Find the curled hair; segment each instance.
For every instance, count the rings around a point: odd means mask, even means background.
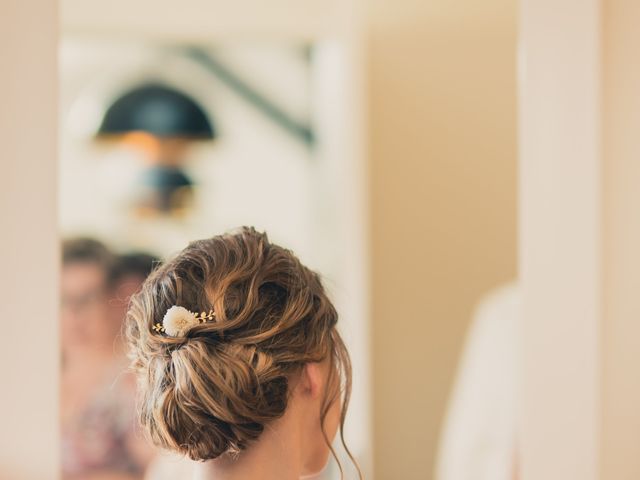
[[[132,364],[138,375],[140,394],[139,414],[141,422],[154,444],[186,455],[194,460],[212,459],[226,453],[237,454],[259,437],[267,424],[285,414],[290,392],[290,379],[307,363],[330,359],[330,375],[339,375],[340,381],[330,378],[326,385],[338,385],[333,389],[327,388],[321,414],[324,435],[333,455],[337,458],[324,429],[324,419],[331,405],[343,391],[340,435],[349,457],[354,460],[344,442],[342,431],[351,389],[351,368],[348,354],[336,327],[338,316],[321,283],[319,275],[304,266],[292,252],[269,242],[266,234],[249,227],[243,227],[237,231],[190,243],[182,252],[153,271],[139,292],[132,297],[127,317],[127,333]],[[152,329],[172,305],[180,305],[194,312],[216,311],[215,320],[194,326],[182,337],[165,336]]]

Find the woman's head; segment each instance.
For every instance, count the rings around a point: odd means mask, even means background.
[[[326,461],[338,424],[342,424],[349,396],[351,371],[347,351],[336,329],[337,314],[316,273],[303,266],[292,252],[269,242],[266,235],[245,227],[237,232],[193,242],[175,257],[156,269],[132,299],[127,324],[133,364],[139,375],[141,394],[140,414],[142,423],[156,445],[185,454],[195,460],[213,459],[224,454],[238,454],[259,439],[266,426],[284,416],[288,407],[294,404],[317,405],[316,418],[309,421],[305,439],[310,457],[304,460],[311,470]],[[176,337],[157,332],[152,328],[174,304],[195,312],[215,312],[215,319],[195,325],[182,336]],[[341,403],[340,393],[343,382],[345,395]]]
[[[74,350],[80,348],[93,351],[101,345],[110,348],[121,327],[121,322],[111,322],[109,313],[110,281],[110,271],[113,265],[114,257],[107,247],[97,240],[86,238],[75,238],[65,240],[62,245],[61,305],[62,344],[65,351]]]

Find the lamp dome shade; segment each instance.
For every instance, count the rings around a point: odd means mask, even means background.
[[[216,135],[213,127],[206,113],[194,100],[185,94],[173,88],[159,84],[144,84],[133,89],[116,99],[106,111],[98,131],[98,136],[124,134],[137,131],[146,132],[158,137],[181,137],[201,139],[213,139]]]

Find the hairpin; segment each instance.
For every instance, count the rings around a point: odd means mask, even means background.
[[[155,323],[152,328],[159,333],[164,333],[173,337],[179,337],[183,336],[192,328],[197,325],[214,319],[215,315],[214,311],[194,313],[181,306],[174,305],[169,308],[165,314],[162,323]]]

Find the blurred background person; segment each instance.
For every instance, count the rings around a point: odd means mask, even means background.
[[[517,385],[522,376],[518,361],[518,333],[521,320],[521,293],[516,281],[493,290],[482,298],[474,313],[459,364],[441,434],[435,480],[517,480]]]
[[[141,264],[150,265],[151,259],[140,257],[117,257],[101,242],[88,238],[77,238],[64,241],[62,251],[61,300],[62,370],[61,381],[62,467],[63,479],[112,480],[130,480],[142,478],[145,467],[153,454],[137,429],[134,418],[135,398],[135,383],[127,371],[127,362],[121,342],[121,331],[125,301],[119,294],[134,291],[142,282],[145,270],[137,267]],[[147,264],[139,259],[150,260]]]

